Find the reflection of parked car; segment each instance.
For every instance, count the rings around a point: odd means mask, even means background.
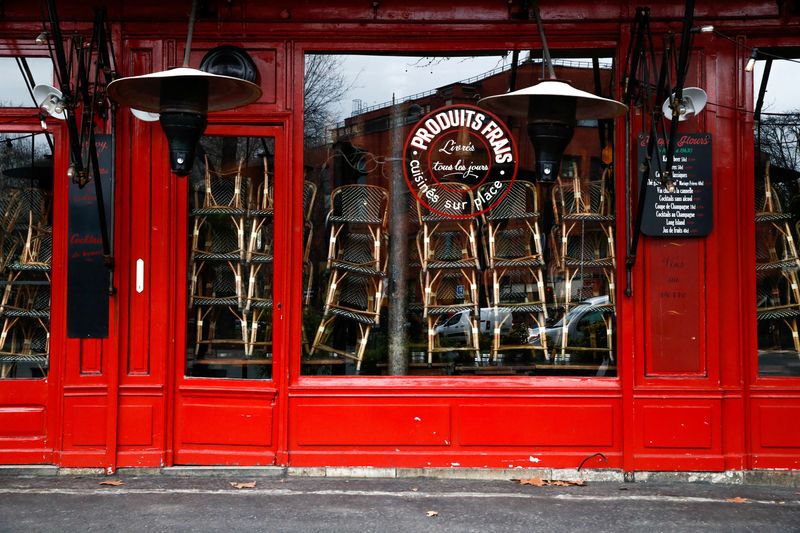
[[[561,349],[565,324],[567,332],[567,346],[596,347],[602,349],[607,346],[605,316],[609,311],[609,297],[605,295],[591,298],[581,302],[570,309],[568,313],[550,327],[545,328],[548,350]],[[541,337],[537,329],[529,329],[529,343],[541,347]]]
[[[471,315],[470,311],[466,310],[455,314],[446,320],[443,324],[436,326],[435,333],[440,336],[440,339],[449,339],[458,341],[467,342],[471,333]],[[494,325],[495,322],[502,322],[501,327],[501,334],[507,334],[511,329],[512,323],[511,312],[506,309],[499,309],[496,317],[494,308],[482,308],[480,311],[479,333],[493,333]]]

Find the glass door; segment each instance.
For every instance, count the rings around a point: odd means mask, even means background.
[[[185,252],[184,301],[178,310],[185,340],[179,370],[176,415],[176,463],[247,464],[270,464],[274,462],[276,429],[273,421],[277,400],[277,388],[272,380],[277,358],[273,324],[276,293],[275,245],[276,183],[285,184],[284,163],[281,159],[282,141],[277,127],[211,127],[199,143],[194,167],[185,184],[185,209],[178,230]]]

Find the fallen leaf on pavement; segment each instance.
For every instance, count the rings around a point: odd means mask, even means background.
[[[575,481],[557,480],[548,480],[548,484],[552,486],[584,486],[587,484],[582,480]]]
[[[253,481],[249,482],[230,482],[231,486],[237,489],[246,489],[255,488],[256,486],[256,481]]]
[[[524,479],[516,480],[522,485],[531,485],[539,487],[545,486],[548,483],[540,477],[535,476],[528,479]]]
[[[749,501],[747,498],[736,496],[738,497],[728,498],[724,501],[731,503],[745,503]]]
[[[118,486],[125,485],[126,483],[122,481],[118,480],[107,480],[99,483],[100,485],[113,486]]]
[[[416,487],[412,487],[410,490],[413,492],[418,492],[419,489]]]
[[[436,511],[427,511],[426,514],[427,517],[434,517],[438,516],[439,513]]]

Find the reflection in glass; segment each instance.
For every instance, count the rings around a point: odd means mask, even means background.
[[[189,182],[188,265],[188,315],[186,376],[256,379],[270,379],[272,373],[273,194],[272,167],[274,152],[274,138],[205,136],[201,139],[197,159]]]
[[[439,108],[454,104],[474,104],[483,96],[505,92],[514,76],[518,88],[535,83],[541,77],[542,61],[526,58],[515,67],[505,63],[512,55],[500,52],[494,57],[414,57],[350,55],[306,55],[305,177],[305,217],[302,372],[306,375],[386,375],[406,372],[412,375],[572,375],[615,376],[615,226],[611,144],[613,137],[612,125],[582,120],[564,156],[560,178],[550,185],[533,182],[534,155],[524,123],[508,123],[517,145],[520,165],[515,183],[503,182],[509,193],[489,211],[462,218],[443,217],[416,200],[406,185],[401,164],[407,136],[418,119]],[[611,97],[614,78],[611,59],[601,57],[596,68],[589,60],[556,60],[556,74],[584,90]],[[443,179],[438,193],[449,195],[455,205],[474,206],[483,185]],[[326,101],[319,94],[321,65],[337,65],[328,95],[339,95]],[[405,332],[394,331],[388,326],[396,309],[403,311]],[[406,86],[417,93],[399,100],[392,96]],[[360,66],[370,68],[370,80],[359,79]],[[352,95],[352,109],[343,110],[343,100]],[[389,301],[389,294],[404,294],[401,300]],[[394,354],[399,352],[403,364],[398,365]]]
[[[761,105],[761,109],[756,109],[755,153],[756,157],[755,180],[756,287],[758,360],[759,375],[764,376],[800,376],[800,336],[798,328],[800,316],[800,258],[797,241],[800,228],[800,152],[797,147],[800,136],[800,113],[797,108],[795,92],[784,90],[800,73],[797,63],[769,60],[771,68],[764,68],[765,62],[758,62],[755,95],[762,89],[769,99],[757,99],[756,106]]]
[[[0,166],[2,173],[0,186],[0,292],[0,378],[41,378],[47,375],[49,364],[52,237],[53,161],[46,134],[0,133]]]

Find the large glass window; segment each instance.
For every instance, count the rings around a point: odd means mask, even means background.
[[[252,379],[270,379],[272,374],[273,240],[273,185],[274,139],[267,137],[204,136],[199,143],[197,156],[189,182],[187,291],[188,295],[188,315],[186,376]]]
[[[52,142],[47,133],[0,133],[0,226],[0,338],[0,378],[40,378],[47,376],[50,351],[50,308],[51,286],[53,176]]]
[[[305,59],[305,223],[302,373],[306,375],[516,375],[615,376],[615,217],[612,154],[613,124],[579,121],[563,159],[559,177],[550,183],[539,183],[534,174],[534,156],[525,121],[500,117],[518,146],[518,168],[513,185],[509,175],[491,183],[472,182],[454,157],[457,181],[441,166],[439,193],[461,207],[457,217],[448,216],[418,200],[405,181],[403,160],[407,137],[420,119],[448,105],[476,105],[481,98],[532,85],[544,77],[541,59],[524,53],[500,52],[493,54],[426,57],[347,54],[306,54]],[[582,90],[608,97],[614,95],[612,52],[572,52],[570,58],[555,59],[556,74]],[[463,135],[443,140],[440,149],[470,152],[481,139]],[[508,192],[488,210],[480,212],[475,200],[488,197],[495,186]]]
[[[800,127],[800,105],[793,87],[800,74],[800,63],[785,59],[789,54],[776,49],[764,51],[756,65],[755,78],[755,186],[756,284],[758,355],[758,367],[760,376],[800,376],[800,337],[798,326],[800,319],[800,257],[798,250],[798,233],[800,229]]]

